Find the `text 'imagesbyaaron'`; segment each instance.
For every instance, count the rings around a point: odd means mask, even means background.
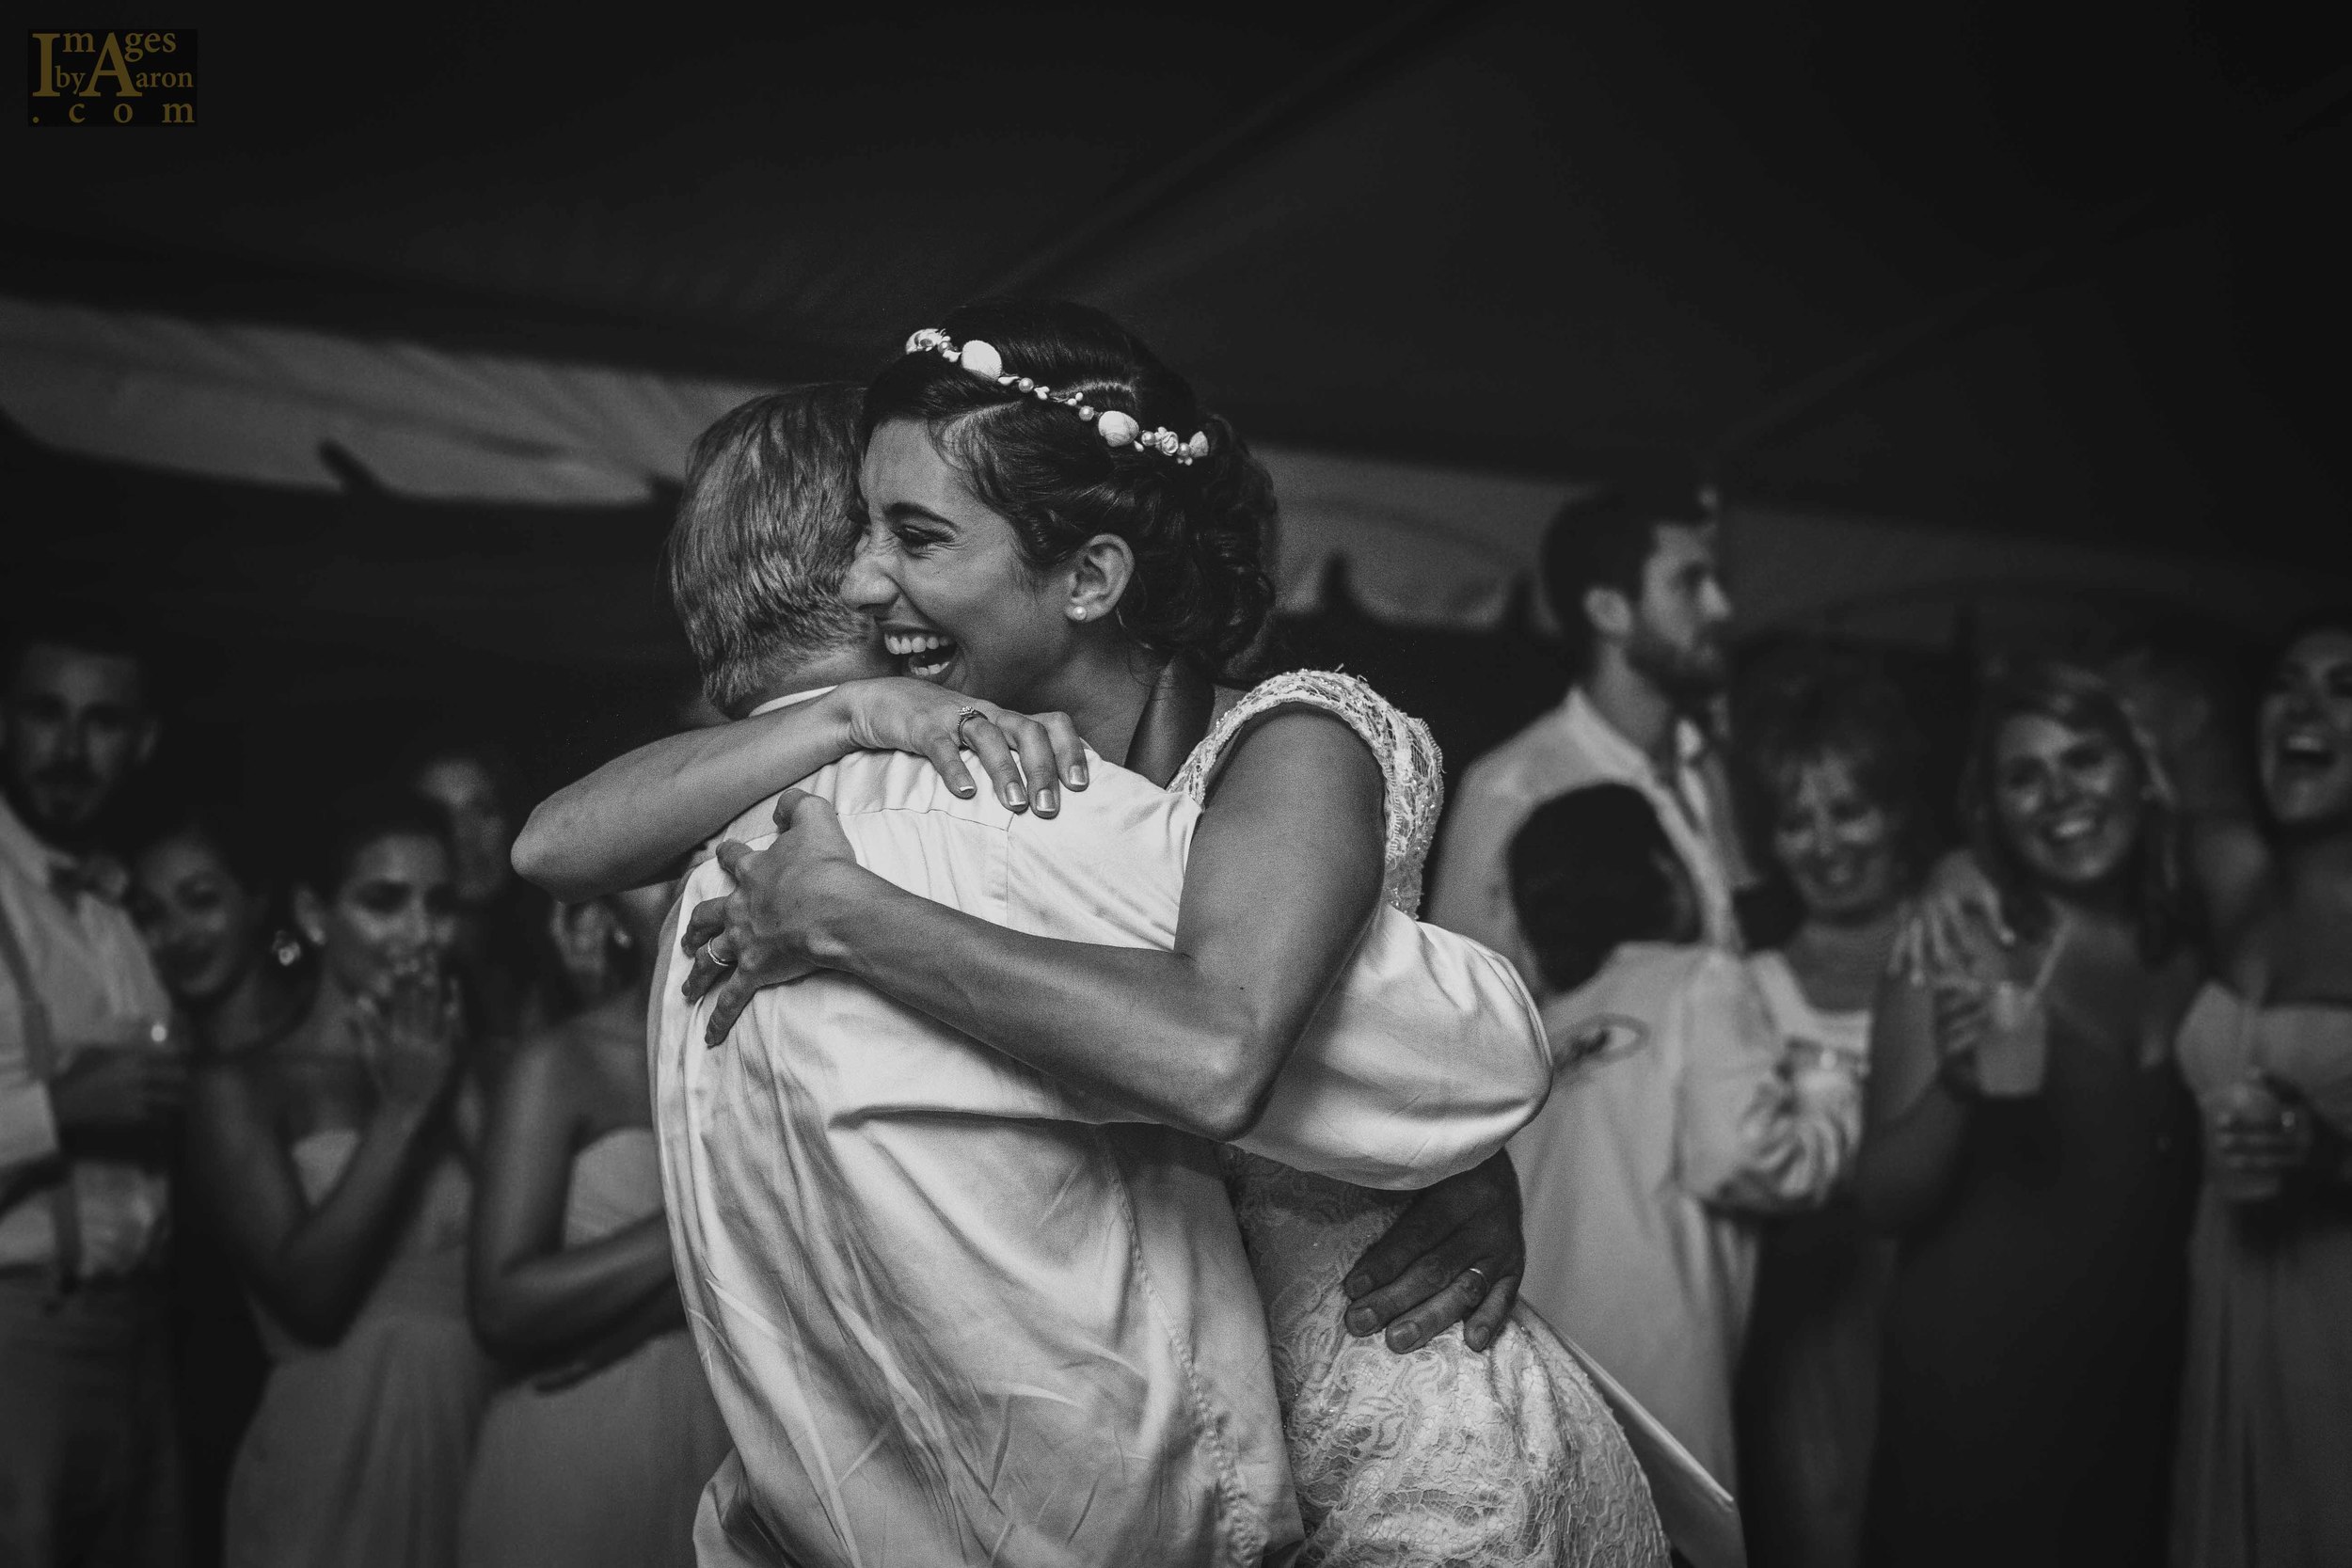
[[[28,29],[28,122],[35,127],[141,126],[193,126],[197,123],[198,33],[192,28],[164,30],[88,29]]]

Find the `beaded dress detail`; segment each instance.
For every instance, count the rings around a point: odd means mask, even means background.
[[[1660,1565],[1669,1558],[1645,1477],[1602,1398],[1547,1324],[1522,1305],[1486,1354],[1470,1351],[1456,1325],[1406,1355],[1345,1332],[1345,1271],[1406,1208],[1409,1195],[1362,1188],[1229,1148],[1221,1156],[1257,1283],[1267,1307],[1276,1383],[1307,1538],[1299,1564],[1351,1568]],[[1225,752],[1251,722],[1285,706],[1311,706],[1341,717],[1371,748],[1386,777],[1384,898],[1408,916],[1419,909],[1422,867],[1442,803],[1441,756],[1425,724],[1398,711],[1356,677],[1303,671],[1264,681],[1226,712],[1169,784],[1203,807]]]

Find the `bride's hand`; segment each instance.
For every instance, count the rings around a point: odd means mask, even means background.
[[[680,931],[680,949],[694,960],[683,991],[690,1004],[711,992],[714,1004],[706,1037],[708,1046],[723,1043],[752,997],[764,988],[799,979],[825,966],[822,949],[826,913],[834,899],[855,895],[859,883],[874,879],[861,868],[829,802],[793,789],[781,796],[776,814],[781,834],[768,849],[756,851],[732,839],[719,846],[715,855],[736,883],[734,894],[702,901]]]
[[[927,757],[957,795],[970,796],[975,786],[960,753],[967,748],[977,755],[1005,805],[1017,812],[1033,804],[1040,816],[1053,816],[1058,809],[1057,781],[1077,791],[1088,785],[1085,748],[1069,716],[1056,712],[1028,716],[912,677],[893,676],[846,682],[835,690],[853,745],[860,750],[896,751]]]

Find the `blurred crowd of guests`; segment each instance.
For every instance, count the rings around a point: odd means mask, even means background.
[[[119,626],[83,617],[21,626],[7,646],[0,764],[0,1564],[648,1564],[690,1562],[692,1510],[726,1443],[682,1324],[661,1207],[643,1048],[649,958],[670,901],[664,887],[563,909],[513,878],[514,784],[494,747],[445,746],[317,803],[297,824],[256,824],[237,801],[181,798],[126,818],[121,802],[160,733],[148,661]]]
[[[1931,770],[1922,714],[1885,673],[1856,653],[1796,648],[1731,675],[1712,523],[1688,496],[1619,494],[1564,515],[1546,550],[1547,588],[1582,657],[1565,702],[1468,769],[1443,836],[1430,917],[1512,955],[1542,1002],[1559,1071],[1549,1105],[1513,1145],[1526,1206],[1527,1299],[1612,1370],[1740,1500],[1753,1562],[1774,1565],[2167,1562],[2191,1567],[2352,1562],[2352,613],[2313,614],[2279,641],[2255,691],[2233,690],[2221,657],[2170,637],[2144,638],[2099,661],[2016,659],[1985,671],[1956,769]]]
[[[1733,673],[1713,522],[1685,495],[1627,489],[1579,503],[1552,528],[1543,567],[1579,663],[1565,702],[1467,771],[1442,834],[1429,917],[1507,954],[1539,1000],[1560,1069],[1549,1103],[1512,1146],[1526,1206],[1526,1298],[1613,1373],[1740,1501],[1757,1564],[2166,1561],[2188,1567],[2352,1562],[2352,616],[2316,616],[2280,642],[2257,692],[2236,692],[2197,651],[2144,642],[2095,665],[2028,660],[1987,673],[1957,768],[1935,768],[1922,733],[1953,727],[1853,650],[1792,649]],[[280,825],[199,793],[131,816],[120,806],[162,727],[137,642],[100,617],[19,625],[0,657],[0,1563],[684,1563],[697,1495],[726,1448],[681,1322],[653,1147],[643,1024],[668,889],[559,908],[512,876],[516,784],[494,747],[436,746]]]

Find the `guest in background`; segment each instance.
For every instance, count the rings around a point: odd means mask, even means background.
[[[1699,718],[1724,684],[1727,667],[1724,637],[1731,611],[1718,577],[1716,527],[1691,488],[1667,486],[1606,492],[1572,501],[1555,517],[1543,546],[1545,590],[1579,655],[1578,674],[1565,701],[1467,770],[1440,840],[1428,919],[1472,938],[1510,958],[1540,1002],[1548,987],[1513,900],[1508,853],[1515,835],[1538,804],[1582,785],[1608,781],[1631,785],[1650,800],[1698,895],[1701,940],[1736,949],[1732,828],[1721,809],[1720,768]]]
[[[256,831],[232,810],[210,805],[192,812],[149,838],[135,856],[132,909],[173,999],[191,1026],[192,1046],[199,1060],[218,1059],[269,1045],[295,1025],[308,1005],[309,970],[282,906],[283,887]],[[173,1218],[170,1268],[174,1363],[185,1490],[185,1559],[192,1568],[217,1563],[230,1462],[260,1397],[267,1363],[244,1297],[234,1259],[204,1203],[183,1203]],[[177,1177],[183,1192],[190,1188],[184,1164]]]
[[[1742,725],[1745,769],[1767,816],[1764,837],[1804,910],[1804,922],[1782,946],[1749,958],[1792,1074],[1822,1059],[1857,1083],[1867,1077],[1870,1005],[1884,973],[1907,893],[1927,863],[1927,816],[1917,791],[1921,743],[1894,684],[1852,659],[1811,660]],[[1739,1385],[1740,1494],[1751,1560],[1761,1568],[1850,1568],[1861,1560],[1864,1507],[1877,1418],[1880,1316],[1893,1264],[1892,1246],[1865,1228],[1847,1182],[1820,1208],[1774,1220],[1765,1228],[1756,1295]],[[1859,1095],[1833,1101],[1859,1142]]]
[[[2113,689],[2093,673],[2052,663],[1998,681],[1983,702],[1962,786],[1977,862],[1998,888],[2018,944],[2007,946],[1978,924],[1968,969],[1887,978],[1877,1003],[1858,1192],[1866,1218],[1901,1239],[1886,1315],[1880,1433],[1867,1520],[1870,1560],[1900,1564],[2149,1562],[2160,1558],[2185,1298],[2184,1247],[2196,1134],[2169,1050],[2197,969],[2182,941],[2172,822],[2160,775]]]
[[[636,985],[521,1049],[499,1093],[489,1124],[472,1237],[471,1306],[480,1338],[526,1379],[496,1395],[483,1421],[462,1523],[459,1562],[469,1568],[691,1567],[693,1519],[702,1490],[730,1448],[690,1336],[675,1282],[650,1103],[645,1037],[651,966]],[[642,953],[656,943],[675,889],[666,883],[601,900]]]
[[[516,831],[514,771],[501,749],[483,741],[462,741],[429,746],[419,752],[405,774],[413,791],[440,807],[448,817],[454,865],[457,925],[452,958],[465,993],[477,1056],[494,1068],[517,1042],[555,1022],[572,1001],[563,966],[550,962],[548,901],[514,876],[510,860]]]
[[[257,829],[231,807],[207,804],[148,837],[134,857],[132,910],[164,981],[193,1030],[193,1047],[203,1055],[231,1055],[274,1039],[294,1026],[307,1005],[309,976],[284,900],[280,879]]]
[[[1755,1281],[1757,1216],[1819,1204],[1843,1173],[1852,1149],[1858,1091],[1851,1064],[1823,1052],[1791,1070],[1755,982],[1739,958],[1701,941],[1701,898],[1645,791],[1607,783],[1573,791],[1537,809],[1512,842],[1511,871],[1521,924],[1554,994],[1542,1013],[1558,1073],[1549,1101],[1509,1146],[1521,1180],[1527,1258],[1520,1295],[1618,1379],[1728,1491],[1737,1481],[1731,1395]]]
[[[0,661],[0,1560],[12,1565],[175,1563],[181,1506],[162,1247],[169,1209],[168,1154],[180,1113],[185,1067],[169,1025],[170,1002],[121,900],[128,876],[101,848],[108,810],[158,739],[144,665],[124,629],[94,617],[20,628]]]
[[[2170,1560],[2180,1568],[2315,1568],[2352,1561],[2352,612],[2316,616],[2288,639],[2259,707],[2257,767],[2277,845],[2278,870],[2249,921],[2219,935],[2217,975],[2198,997],[2179,1034],[2181,1067],[2206,1111],[2208,1156],[2192,1243],[2192,1301]]]
[[[567,905],[549,900],[537,946],[540,955],[530,1014],[543,1029],[557,1025],[610,999],[630,993],[651,963],[644,942],[608,899]]]
[[[2187,820],[2217,816],[2251,823],[2256,791],[2244,741],[2250,721],[2245,699],[2261,669],[2241,657],[2237,642],[2215,627],[2193,622],[2162,621],[2132,630],[2108,650],[2100,666],[2146,736],[2169,783],[2179,813]]]
[[[443,973],[458,923],[452,852],[439,808],[405,793],[361,790],[329,808],[298,868],[294,912],[318,958],[319,979],[301,1021],[277,1040],[207,1066],[197,1078],[190,1125],[192,1168],[250,1285],[274,1367],[237,1458],[228,1502],[224,1560],[233,1568],[444,1568],[451,1560],[475,1425],[490,1379],[465,1312],[465,1248],[470,1185],[464,1160],[465,1130],[478,1119],[464,1061],[459,1005]]]

